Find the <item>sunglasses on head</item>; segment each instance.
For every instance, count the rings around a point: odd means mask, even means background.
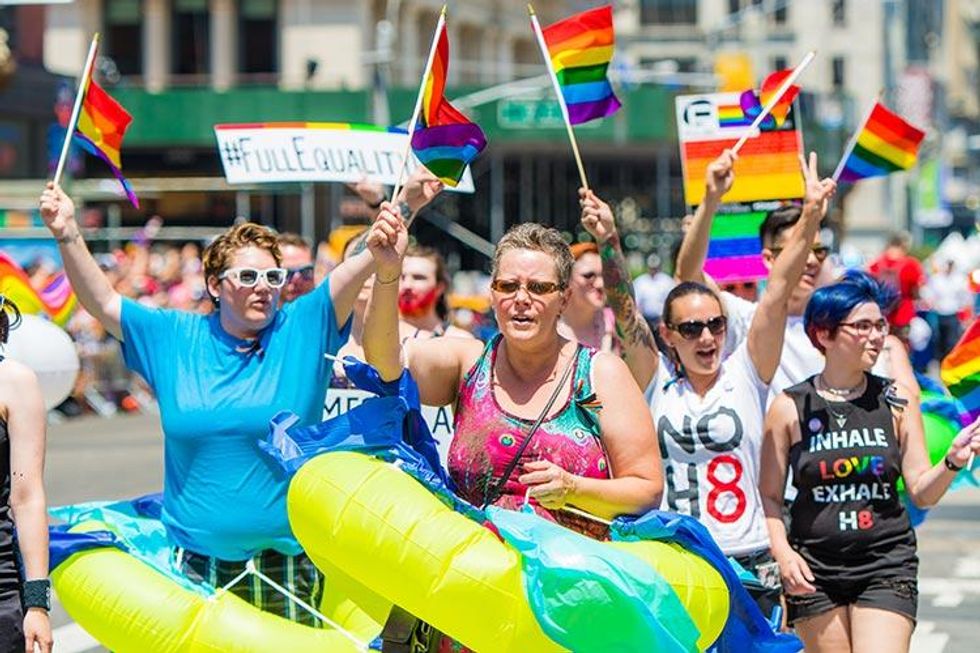
[[[685,340],[694,340],[700,337],[706,327],[712,335],[718,335],[724,332],[727,326],[727,318],[724,316],[717,316],[706,321],[695,320],[687,321],[674,325],[669,325],[668,328],[678,332]]]
[[[287,282],[291,282],[297,275],[304,281],[312,281],[314,278],[314,264],[308,264],[306,265],[294,268],[286,268],[286,278]]]
[[[819,262],[823,262],[828,256],[831,249],[827,246],[823,245],[814,245],[810,247],[812,252]],[[772,254],[773,258],[775,258],[786,248],[782,247],[770,247],[769,249]]]
[[[285,285],[287,278],[287,270],[279,267],[260,270],[260,269],[249,267],[236,267],[225,270],[218,278],[223,279],[230,278],[236,280],[240,286],[248,288],[254,287],[258,284],[260,277],[265,279],[266,284],[271,288],[277,289]]]
[[[557,282],[547,281],[536,281],[532,280],[525,283],[515,280],[494,279],[490,285],[493,290],[504,295],[515,295],[523,286],[529,294],[536,296],[544,296],[558,291],[562,288]]]

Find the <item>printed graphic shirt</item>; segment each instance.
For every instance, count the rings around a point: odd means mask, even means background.
[[[646,391],[658,433],[666,486],[661,508],[693,516],[706,525],[725,555],[741,555],[769,548],[769,542],[758,487],[758,473],[763,431],[764,403],[769,387],[759,377],[744,341],[722,364],[719,378],[702,399],[685,378],[678,378],[668,358],[661,354],[657,374]]]

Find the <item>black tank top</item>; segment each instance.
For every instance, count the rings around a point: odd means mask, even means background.
[[[849,402],[828,402],[816,392],[813,377],[785,391],[795,402],[801,426],[801,440],[790,448],[790,462],[798,494],[791,508],[790,543],[800,552],[817,575],[841,580],[858,579],[895,570],[914,574],[917,566],[915,535],[895,485],[901,476],[901,452],[894,428],[893,409],[901,409],[904,402],[894,395],[891,381],[868,374],[865,393]]]

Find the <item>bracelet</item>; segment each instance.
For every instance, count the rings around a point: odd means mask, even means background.
[[[80,233],[76,230],[75,232],[69,235],[65,235],[61,237],[58,237],[55,239],[57,243],[62,244],[69,244],[74,242],[80,239]]]
[[[375,285],[388,285],[400,281],[400,275],[395,276],[392,280],[381,280],[379,276],[375,275],[375,282],[374,280]]]
[[[25,609],[34,608],[40,608],[50,612],[51,582],[47,579],[37,579],[33,580],[28,580],[23,583],[23,605]]]
[[[954,472],[958,472],[963,470],[965,466],[957,466],[950,460],[948,455],[946,455],[943,461],[945,466],[947,470]]]

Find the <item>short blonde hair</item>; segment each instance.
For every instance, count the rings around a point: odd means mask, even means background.
[[[554,264],[559,285],[563,289],[567,287],[574,261],[569,246],[558,230],[535,223],[521,223],[508,230],[497,245],[494,255],[492,269],[492,277],[496,278],[499,271],[499,265],[503,254],[510,250],[518,250],[522,249],[542,252],[552,257]]]
[[[268,251],[274,259],[277,266],[281,266],[282,256],[276,233],[264,226],[247,222],[234,226],[219,236],[207,246],[203,254],[203,264],[205,278],[218,277],[228,268],[235,253],[243,248],[252,247]]]

